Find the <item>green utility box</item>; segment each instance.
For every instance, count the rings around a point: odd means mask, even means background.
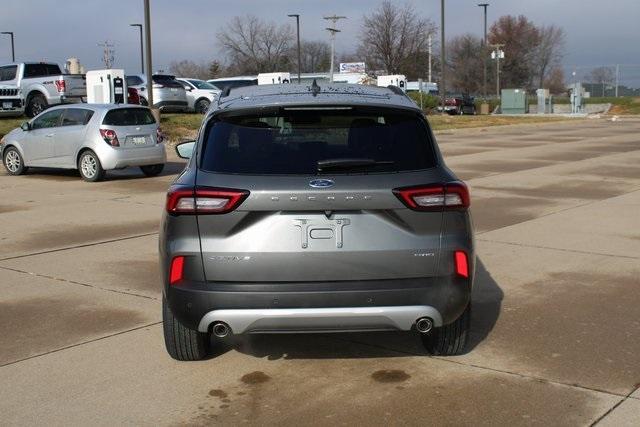
[[[524,114],[528,112],[527,94],[525,90],[521,89],[502,89],[501,94],[501,114]]]

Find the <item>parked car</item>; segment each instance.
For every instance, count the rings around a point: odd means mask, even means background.
[[[211,84],[203,80],[190,78],[177,78],[178,82],[182,83],[186,91],[188,106],[188,110],[203,114],[206,113],[211,103],[215,102],[221,91]]]
[[[24,63],[13,63],[0,66],[0,76],[2,76],[2,84],[15,86],[19,91],[27,116],[33,117],[53,105],[81,102],[86,95],[86,85],[85,76],[80,74],[63,74],[59,66],[55,63],[37,62],[28,62]]]
[[[445,104],[444,109],[448,114],[453,115],[475,115],[476,113],[475,101],[474,97],[467,95],[456,95],[445,98]],[[442,111],[442,106],[438,107],[438,111]]]
[[[228,89],[234,89],[242,87],[258,85],[258,81],[257,77],[253,76],[240,76],[236,77],[220,78],[209,80],[206,81],[213,85],[217,88],[222,92]]]
[[[451,355],[463,352],[470,324],[470,302],[475,260],[468,188],[446,167],[424,114],[400,89],[335,84],[322,87],[314,85],[272,85],[240,89],[223,98],[208,112],[197,141],[177,145],[178,155],[191,161],[169,189],[160,232],[160,254],[163,283],[163,324],[166,349],[177,360],[194,360],[206,357],[212,334],[220,339],[229,334],[303,332],[339,332],[393,330],[414,330],[420,332],[424,345],[432,354]]]
[[[182,84],[175,79],[176,76],[160,74],[152,74],[153,106],[164,111],[175,111],[182,112],[187,110],[188,104],[186,92]],[[139,96],[141,105],[148,106],[148,90],[146,81],[146,77],[143,73],[139,75],[130,75],[126,76],[126,82],[128,87],[136,89]]]
[[[6,135],[0,148],[4,166],[10,175],[21,175],[31,167],[40,167],[70,169],[78,169],[82,178],[87,181],[99,181],[104,177],[107,170],[120,169],[132,166],[138,166],[146,176],[155,176],[162,172],[166,158],[165,149],[160,130],[149,108],[140,106],[107,104],[79,104],[71,106],[59,106],[51,108]]]

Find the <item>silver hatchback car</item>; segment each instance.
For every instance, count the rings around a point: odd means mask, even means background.
[[[83,179],[87,181],[99,181],[104,177],[107,170],[120,169],[138,165],[146,176],[155,176],[162,172],[166,159],[166,154],[161,131],[153,115],[147,107],[131,105],[74,104],[50,108],[11,132],[4,137],[0,149],[4,166],[10,175],[19,175],[25,173],[29,167],[38,167],[72,169],[78,169]]]
[[[471,294],[475,262],[469,191],[445,164],[423,112],[399,89],[334,84],[314,85],[267,85],[233,90],[208,111],[197,141],[178,145],[178,154],[191,160],[169,190],[159,238],[163,286],[163,311],[165,344],[169,354],[180,361],[205,358],[213,335],[220,338],[230,334],[417,330],[431,354],[450,355],[463,353],[470,326]]]

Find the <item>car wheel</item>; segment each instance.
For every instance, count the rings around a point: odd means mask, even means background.
[[[100,161],[97,156],[93,151],[87,150],[82,153],[79,158],[78,163],[78,169],[83,180],[90,182],[96,182],[102,180],[104,177],[106,172],[102,167]]]
[[[48,108],[48,105],[45,97],[41,94],[38,93],[31,96],[27,102],[26,108],[26,112],[28,117],[34,117],[42,112]]]
[[[21,175],[25,173],[28,168],[24,166],[24,162],[22,157],[19,152],[15,147],[11,146],[6,149],[4,153],[3,160],[4,165],[7,171],[11,175]]]
[[[141,171],[147,176],[150,177],[156,176],[160,174],[163,170],[164,168],[164,164],[156,164],[154,165],[150,165],[140,166]]]
[[[201,99],[196,102],[195,106],[195,110],[197,113],[204,114],[208,111],[210,105],[210,101],[206,99]]]
[[[209,341],[210,337],[208,333],[204,333],[188,328],[183,325],[176,319],[168,305],[164,295],[162,300],[163,318],[163,328],[166,350],[172,358],[182,361],[194,361],[203,359],[208,355]]]
[[[470,326],[471,302],[467,307],[460,317],[451,323],[438,328],[434,328],[430,333],[421,335],[425,347],[432,355],[439,356],[450,356],[463,354],[467,340]]]

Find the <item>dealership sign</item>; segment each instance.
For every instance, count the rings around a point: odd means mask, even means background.
[[[363,62],[353,62],[351,63],[340,63],[339,68],[339,72],[342,73],[364,73],[365,71],[365,63]]]

